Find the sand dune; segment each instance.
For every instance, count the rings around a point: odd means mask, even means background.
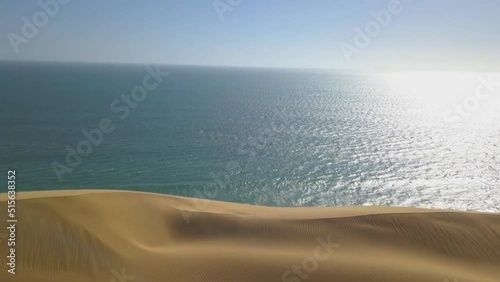
[[[379,207],[272,208],[133,192],[84,190],[18,193],[16,237],[16,275],[7,273],[7,240],[0,238],[0,282],[58,282],[103,281],[107,282],[208,281],[410,281],[500,281],[500,214],[443,211],[407,208]],[[0,225],[4,226],[7,218],[7,194],[0,194]],[[6,233],[3,227],[0,233]]]

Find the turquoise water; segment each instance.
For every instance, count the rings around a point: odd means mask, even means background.
[[[141,84],[148,73],[144,66],[116,65],[25,63],[4,63],[0,64],[1,106],[1,169],[6,173],[9,168],[17,169],[19,191],[37,190],[97,188],[137,190],[274,206],[376,205],[392,205],[499,211],[500,207],[500,108],[497,97],[491,97],[457,127],[443,119],[444,112],[473,92],[474,85],[462,88],[460,94],[447,87],[464,80],[459,73],[455,77],[431,75],[432,79],[417,81],[412,74],[400,77],[389,74],[367,74],[313,70],[295,70],[165,66],[159,68],[169,74],[134,108],[121,101],[116,106],[128,107],[129,114],[122,120],[125,110],[112,110],[112,102]],[[72,168],[66,160],[67,146],[76,151],[80,141],[89,139],[81,132],[98,128],[102,119],[108,119],[115,131],[102,134],[102,140]],[[69,168],[58,178],[53,166],[56,162]],[[483,74],[466,74],[467,78]]]

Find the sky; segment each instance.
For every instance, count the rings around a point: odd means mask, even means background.
[[[0,60],[24,60],[74,62],[148,63],[203,65],[307,68],[408,70],[500,71],[500,0],[467,1],[463,0],[343,0],[200,0],[196,1],[174,0],[145,0],[141,1],[123,0],[57,0],[65,3],[60,3],[56,0],[24,1],[0,0]],[[29,29],[30,24],[36,28],[35,32]],[[373,13],[380,15],[377,22]]]

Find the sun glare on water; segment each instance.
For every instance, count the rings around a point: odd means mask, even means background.
[[[409,72],[407,73],[400,73],[392,74],[387,76],[387,82],[391,85],[410,95],[432,107],[445,107],[464,97],[473,93],[475,88],[478,83],[478,78],[479,74],[475,73],[429,72]]]

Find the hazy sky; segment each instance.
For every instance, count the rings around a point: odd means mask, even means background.
[[[329,0],[241,0],[240,5],[226,6],[239,0],[218,0],[218,8],[231,7],[229,11],[217,13],[213,0],[188,1],[150,0],[135,1],[129,0],[71,0],[50,16],[44,26],[39,1],[12,1],[2,0],[0,4],[0,60],[34,60],[182,64],[330,68],[358,68],[450,70],[500,70],[500,1],[496,0],[400,0],[399,13],[391,13],[391,19],[374,31],[369,43],[364,46],[354,44],[355,28],[365,29],[366,25],[374,20],[371,11],[387,10],[392,0],[341,1]],[[41,27],[27,39],[23,34],[23,16],[31,22],[37,13]],[[341,48],[342,41],[357,49],[348,62]],[[11,42],[16,42],[17,55]],[[44,3],[52,0],[40,0]]]

